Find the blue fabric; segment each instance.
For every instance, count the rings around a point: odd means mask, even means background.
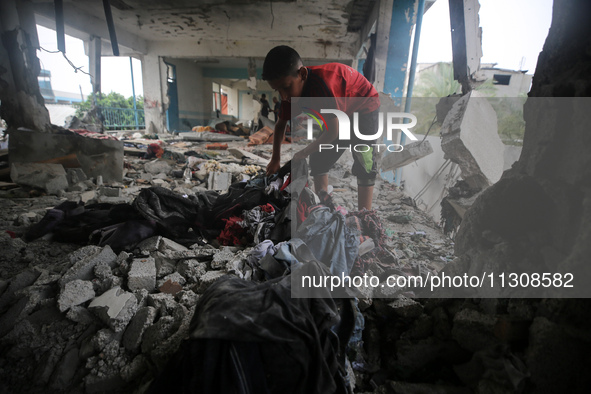
[[[358,253],[359,241],[358,234],[345,225],[345,217],[339,212],[333,211],[329,208],[320,206],[313,209],[309,214],[305,221],[301,224],[297,230],[296,236],[303,240],[317,259],[329,267],[332,275],[348,275],[350,272]]]

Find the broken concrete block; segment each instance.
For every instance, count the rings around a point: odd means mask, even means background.
[[[194,259],[190,259],[188,260],[183,260],[177,264],[177,269],[178,273],[182,275],[189,283],[197,283],[200,277],[204,275],[207,271],[207,264]]]
[[[177,283],[183,286],[186,284],[186,280],[180,273],[176,272],[173,273],[168,275],[167,275],[163,278],[159,280],[158,279],[157,286],[159,288],[163,285],[168,281],[170,281],[174,283]]]
[[[493,184],[499,180],[502,174],[504,166],[504,146],[498,134],[497,119],[495,111],[486,98],[480,96],[478,92],[472,91],[457,101],[446,117],[441,128],[442,141],[441,146],[446,158],[456,163],[460,166],[462,177],[470,186],[479,189],[483,189]]]
[[[0,313],[4,310],[17,299],[16,293],[20,290],[25,288],[33,284],[42,273],[36,269],[27,269],[16,276],[10,280],[10,283],[2,294],[0,298]]]
[[[181,291],[175,295],[175,297],[179,304],[183,305],[185,307],[190,310],[195,306],[199,298],[199,295],[195,294],[193,291],[189,290],[183,290]]]
[[[95,322],[95,318],[85,307],[79,306],[71,306],[67,313],[66,317],[70,320],[83,325],[89,325]]]
[[[90,304],[88,308],[91,311],[112,329],[116,332],[121,332],[127,325],[137,310],[137,300],[133,293],[126,292],[118,286],[109,290],[100,296],[95,298]]]
[[[87,191],[80,194],[80,201],[87,203],[87,202],[96,198],[96,192],[94,191]]]
[[[196,249],[192,249],[185,251],[166,251],[165,255],[167,258],[175,260],[182,259],[206,259],[212,256],[218,252],[218,249],[213,249],[215,248],[210,249],[199,247]]]
[[[97,252],[89,255],[74,263],[72,267],[68,269],[59,282],[60,286],[64,287],[66,283],[76,279],[88,280],[92,280],[94,276],[94,267],[98,264],[102,262],[114,268],[117,256],[108,245]],[[70,261],[74,257],[70,254]],[[95,249],[89,248],[86,250],[97,250]]]
[[[214,172],[210,172],[208,179],[208,189],[211,190],[223,192],[227,190],[231,184],[232,176],[230,173]]]
[[[146,181],[150,182],[152,179],[152,174],[147,172],[141,172],[138,179],[146,180]]]
[[[170,172],[172,168],[168,162],[161,160],[156,160],[144,164],[144,171],[153,175],[155,175],[164,172],[164,173],[168,173]]]
[[[380,165],[381,171],[387,171],[396,169],[405,166],[430,154],[434,152],[428,139],[423,141],[418,141],[405,145],[403,150],[400,152],[389,152],[383,156]]]
[[[141,345],[141,349],[142,353],[147,354],[157,346],[157,345],[170,336],[178,329],[178,324],[173,316],[162,316],[157,322],[146,329],[144,333],[144,338]]]
[[[59,310],[63,312],[67,311],[70,307],[79,305],[94,298],[95,294],[92,282],[78,279],[76,279],[65,284],[58,297],[57,301]]]
[[[68,183],[65,170],[61,164],[37,163],[25,163],[13,162],[11,167],[10,176],[13,182],[22,185],[38,188],[44,190],[49,194],[55,194],[68,188]]]
[[[158,250],[162,237],[160,236],[155,236],[148,238],[139,243],[136,247],[142,255],[148,255],[152,252]]]
[[[127,327],[123,336],[123,346],[128,350],[132,352],[138,351],[142,342],[142,337],[147,328],[152,325],[157,315],[157,309],[149,306],[139,309],[132,319]]]
[[[169,185],[169,183],[162,179],[154,179],[153,178],[152,183],[154,186],[164,187],[168,187]]]
[[[213,257],[211,264],[211,269],[221,269],[225,267],[227,263],[234,259],[234,252],[228,247],[222,247]]]
[[[166,251],[185,251],[189,250],[188,248],[171,240],[167,238],[162,238],[161,242],[158,248],[162,253],[166,253]]]
[[[205,292],[211,285],[222,277],[228,275],[223,271],[209,271],[202,275],[199,279],[199,283],[198,292],[201,293]]]
[[[122,197],[121,188],[107,187],[106,187],[104,186],[98,189],[100,195],[106,197]]]
[[[128,364],[124,366],[121,370],[121,376],[124,381],[129,383],[139,378],[148,371],[150,365],[147,359],[143,354],[139,354]]]
[[[168,256],[158,251],[152,254],[156,261],[157,277],[160,278],[175,272],[177,263],[176,264],[176,260],[168,258]]]
[[[84,182],[80,182],[71,186],[68,188],[68,192],[83,192],[88,190],[89,188]]]
[[[148,295],[148,305],[157,309],[160,313],[163,316],[172,314],[177,306],[176,302],[173,295],[165,293],[157,293]]]
[[[15,303],[4,313],[0,317],[0,338],[4,337],[7,334],[22,320],[28,316],[27,309],[28,299],[25,297],[23,297]]]
[[[477,311],[469,309],[464,309],[455,315],[453,321],[452,335],[461,347],[470,351],[475,352],[501,343],[495,336],[495,329],[497,318],[493,316],[482,314]]]
[[[52,376],[52,382],[51,387],[59,391],[64,392],[69,388],[80,363],[79,351],[78,347],[74,346],[65,354],[56,368]]]
[[[143,289],[150,291],[154,291],[156,284],[156,263],[153,257],[146,258],[134,259],[131,264],[131,268],[128,274],[128,288],[133,291]]]
[[[414,319],[422,314],[423,308],[421,304],[414,300],[410,298],[403,296],[399,296],[396,300],[388,304],[388,305],[394,312],[397,316],[406,319]]]
[[[81,168],[68,168],[67,170],[66,168],[67,175],[67,179],[70,185],[73,185],[71,186],[81,183],[89,179]]]

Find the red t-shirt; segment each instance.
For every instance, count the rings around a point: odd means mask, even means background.
[[[335,97],[335,108],[349,114],[353,112],[368,113],[377,110],[380,105],[378,93],[372,84],[361,74],[349,66],[339,63],[330,63],[324,65],[308,67],[308,76],[303,89],[301,97]],[[280,119],[285,120],[290,120],[292,116],[291,107],[292,103],[282,100],[280,110]],[[339,100],[339,98],[367,98],[367,100]]]

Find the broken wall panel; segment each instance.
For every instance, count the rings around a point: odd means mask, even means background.
[[[472,188],[483,189],[493,184],[499,180],[502,174],[504,166],[504,146],[498,135],[497,119],[496,112],[485,97],[481,97],[477,92],[472,91],[454,104],[444,121],[441,129],[442,141],[441,145],[446,157],[460,165],[462,177]]]
[[[104,182],[121,181],[123,177],[123,142],[114,140],[88,138],[75,134],[59,134],[20,130],[13,130],[10,132],[9,149],[10,163],[20,162],[25,163],[43,161],[72,154],[76,154],[81,167],[88,177],[96,177],[102,175]]]

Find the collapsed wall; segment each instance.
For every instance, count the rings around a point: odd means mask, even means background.
[[[589,285],[589,270],[586,266],[591,254],[591,156],[588,149],[591,145],[591,135],[588,130],[591,89],[591,27],[585,19],[591,14],[591,4],[586,1],[554,0],[552,25],[538,62],[531,91],[524,109],[526,128],[522,154],[518,162],[501,177],[500,181],[483,192],[466,215],[456,238],[456,254],[459,258],[444,269],[450,273],[466,272],[468,268],[495,269],[500,272],[573,272],[574,286],[580,289]],[[589,334],[591,323],[587,317],[591,309],[591,301],[573,299],[544,299],[535,305],[536,312],[530,326],[530,339],[539,349],[548,348],[546,352],[531,353],[529,358],[536,367],[529,366],[532,381],[539,392],[576,392],[589,385],[589,378],[578,372],[587,369],[579,363],[590,349]],[[566,343],[577,343],[581,346],[569,346],[570,353],[556,352]]]

